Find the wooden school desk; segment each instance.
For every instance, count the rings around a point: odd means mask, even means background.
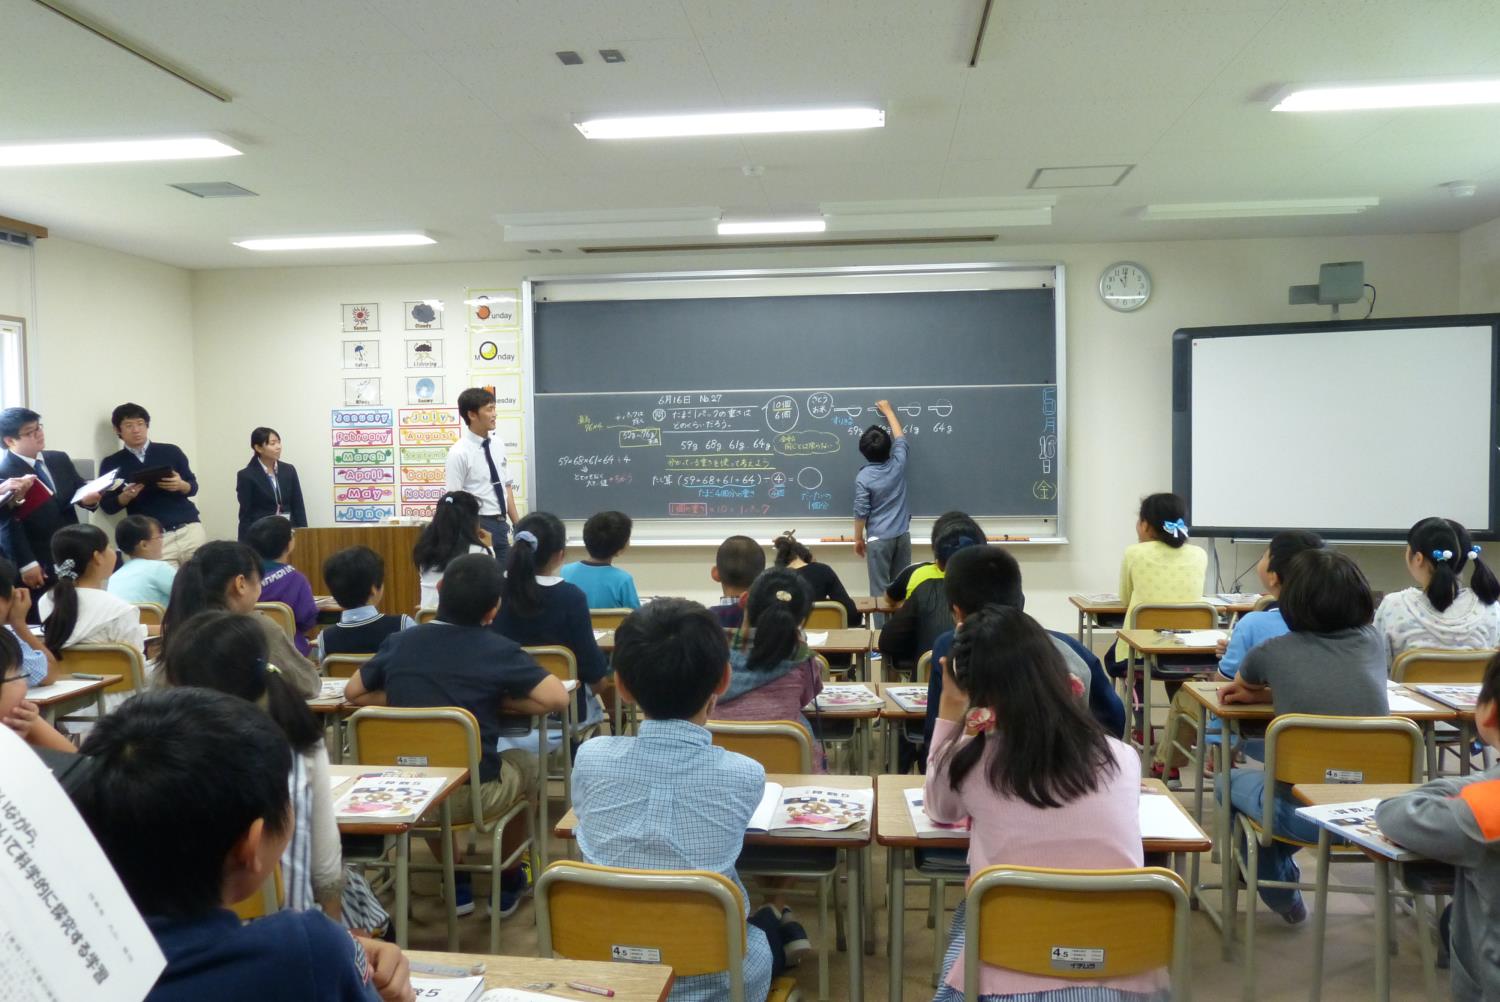
[[[1141,733],[1142,776],[1149,776],[1152,762],[1152,722],[1153,699],[1151,683],[1158,656],[1167,655],[1195,655],[1210,659],[1215,655],[1216,645],[1190,646],[1182,642],[1180,635],[1151,629],[1116,630],[1116,636],[1128,646],[1125,697],[1127,724],[1127,735],[1133,725],[1140,725]],[[1138,665],[1143,673],[1141,708],[1138,716],[1135,712],[1134,692]]]
[[[1218,692],[1229,683],[1221,681],[1191,681],[1185,684],[1189,695],[1198,706],[1198,734],[1195,751],[1199,764],[1194,807],[1194,815],[1201,818],[1204,787],[1202,766],[1207,754],[1208,714],[1218,717],[1221,748],[1225,750],[1221,762],[1227,761],[1232,732],[1238,729],[1240,721],[1258,721],[1267,723],[1275,717],[1273,703],[1222,704]],[[1229,884],[1224,880],[1218,885],[1198,884],[1198,861],[1194,858],[1190,886],[1201,907],[1221,929],[1225,959],[1230,959],[1234,917],[1229,915]],[[1215,832],[1216,854],[1222,859],[1222,868],[1226,874],[1231,872],[1232,863],[1222,858],[1227,848],[1233,844],[1232,812],[1226,791],[1226,796],[1215,798]],[[1453,720],[1457,711],[1417,697],[1419,702],[1426,702],[1432,709],[1405,711],[1393,714],[1414,720],[1427,732],[1436,722]],[[1216,904],[1209,901],[1205,891],[1220,890],[1220,901]]]
[[[745,832],[745,844],[749,846],[766,846],[780,848],[806,848],[847,851],[848,893],[846,901],[846,938],[849,945],[849,999],[858,1002],[863,998],[863,945],[867,939],[863,925],[863,885],[866,857],[879,814],[878,803],[872,810],[871,822],[866,828],[820,836],[802,836],[789,832]],[[812,786],[833,789],[872,789],[872,779],[868,776],[768,774],[766,780],[787,787]],[[552,830],[558,837],[571,840],[576,837],[577,815],[571,808]]]
[[[504,956],[423,951],[405,951],[411,962],[469,969],[474,964],[484,964],[485,989],[507,988],[527,990],[527,986],[551,982],[551,987],[544,989],[530,989],[559,999],[596,1000],[601,997],[569,988],[566,983],[574,981],[612,990],[614,1002],[664,1002],[675,978],[669,966],[657,964],[616,963],[513,956]],[[414,970],[413,976],[427,978],[438,976]]]
[[[406,820],[338,820],[340,833],[350,835],[377,835],[394,838],[396,843],[394,924],[397,945],[405,949],[408,939],[409,903],[410,887],[409,876],[410,832],[418,819]],[[442,836],[446,845],[451,845],[451,823],[448,799],[456,792],[464,789],[468,778],[468,768],[391,767],[352,765],[330,765],[330,775],[342,779],[331,791],[335,803],[354,779],[363,774],[390,774],[413,777],[440,777],[446,781],[432,803],[440,807]],[[448,944],[456,948],[458,935],[457,918],[451,903],[448,909]]]
[[[1389,979],[1390,933],[1393,918],[1390,887],[1391,858],[1363,848],[1363,854],[1374,863],[1375,920],[1374,955],[1375,999],[1388,1002],[1390,995]],[[1310,807],[1358,802],[1373,799],[1387,799],[1416,789],[1416,784],[1297,784],[1292,791],[1296,799]],[[1314,999],[1318,998],[1322,981],[1327,912],[1325,896],[1319,896],[1313,909],[1315,949],[1315,961],[1312,982]],[[1436,998],[1432,943],[1424,926],[1418,931],[1429,998]],[[1331,852],[1331,831],[1319,826],[1318,865],[1320,874],[1327,874]],[[1326,876],[1320,878],[1326,887]]]
[[[823,740],[820,724],[825,721],[834,723],[847,722],[852,724],[851,739],[854,743],[853,751],[858,753],[849,755],[851,770],[855,775],[869,775],[872,771],[872,759],[875,740],[874,729],[876,720],[884,714],[882,706],[856,707],[817,708],[815,699],[803,708],[803,714],[812,727],[815,740]],[[870,691],[880,694],[875,685],[870,683],[854,683],[863,685]],[[841,685],[847,683],[825,683],[825,691],[832,685]]]
[[[886,596],[857,596],[852,598],[856,611],[868,626],[872,614],[892,614],[900,607],[900,603],[891,600]]]
[[[918,837],[905,798],[905,790],[922,788],[926,777],[919,775],[880,775],[877,780],[876,842],[888,848],[888,997],[891,1002],[902,1002],[903,976],[905,879],[908,853],[918,849],[967,849],[969,844],[968,832],[956,832],[950,837]],[[1143,851],[1148,854],[1172,854],[1175,869],[1181,869],[1181,856],[1209,851],[1212,846],[1210,839],[1199,829],[1200,838],[1189,840],[1143,840]],[[1156,780],[1148,780],[1142,783],[1143,794],[1171,796],[1164,784]],[[1189,815],[1173,797],[1172,802],[1185,817]],[[956,880],[967,881],[967,873],[956,873]]]
[[[55,679],[53,684],[29,690],[25,698],[35,703],[38,707],[44,720],[50,724],[55,724],[58,718],[93,704],[97,705],[98,713],[102,716],[104,712],[103,690],[123,680],[121,675],[106,675],[99,679],[77,679],[69,674]]]
[[[881,717],[886,723],[884,727],[885,757],[886,767],[891,774],[899,773],[899,753],[901,734],[907,722],[914,721],[924,721],[926,716],[925,710],[911,711],[901,706],[887,690],[894,685],[909,685],[917,683],[888,683],[882,682],[875,685],[885,701],[881,711]]]
[[[1092,651],[1094,631],[1102,626],[1100,619],[1107,616],[1124,618],[1127,608],[1116,596],[1107,601],[1085,594],[1069,595],[1069,601],[1078,612],[1077,639]],[[1253,601],[1231,603],[1214,596],[1205,596],[1202,600],[1214,605],[1221,615],[1237,617],[1254,610],[1255,605]]]

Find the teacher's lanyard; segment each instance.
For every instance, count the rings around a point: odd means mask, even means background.
[[[279,479],[275,471],[267,471],[276,505],[276,509],[275,514],[282,514],[282,497],[279,485]]]

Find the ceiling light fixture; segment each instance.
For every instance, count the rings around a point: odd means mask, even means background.
[[[599,118],[575,122],[575,126],[587,139],[631,139],[855,130],[883,127],[885,118],[883,109],[868,107],[836,107],[816,109]]]
[[[721,221],[717,224],[717,233],[721,236],[748,235],[790,234],[822,233],[826,231],[828,223],[822,218],[786,218],[780,219]]]
[[[1156,221],[1338,215],[1358,214],[1379,205],[1379,197],[1363,197],[1318,199],[1158,204],[1146,205],[1139,211],[1140,218]]]
[[[1286,112],[1312,112],[1478,105],[1500,103],[1500,78],[1399,83],[1332,85],[1291,89],[1282,93],[1272,110]]]
[[[237,156],[243,152],[219,139],[206,136],[189,137],[12,144],[0,144],[0,167],[20,167],[201,159]]]
[[[310,250],[415,246],[435,244],[435,240],[421,233],[393,233],[389,234],[318,236],[302,237],[260,238],[235,241],[235,245],[249,250],[260,251]]]

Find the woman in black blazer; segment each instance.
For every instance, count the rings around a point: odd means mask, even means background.
[[[290,518],[294,527],[305,527],[308,523],[298,475],[293,465],[280,461],[282,446],[279,434],[273,428],[257,427],[252,432],[251,443],[254,454],[246,467],[237,472],[236,492],[239,504],[238,537],[243,542],[250,527],[258,518],[280,513]]]

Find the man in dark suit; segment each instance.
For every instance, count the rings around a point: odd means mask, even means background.
[[[52,492],[53,496],[22,520],[13,516],[5,520],[2,544],[6,554],[19,568],[24,583],[33,590],[43,589],[52,579],[52,556],[50,542],[53,534],[61,527],[79,523],[71,498],[84,482],[67,453],[45,450],[45,436],[39,413],[23,407],[13,407],[0,411],[0,440],[7,450],[0,462],[0,478],[16,478],[33,475]],[[100,501],[100,493],[92,493],[80,499],[79,505],[92,511]]]

